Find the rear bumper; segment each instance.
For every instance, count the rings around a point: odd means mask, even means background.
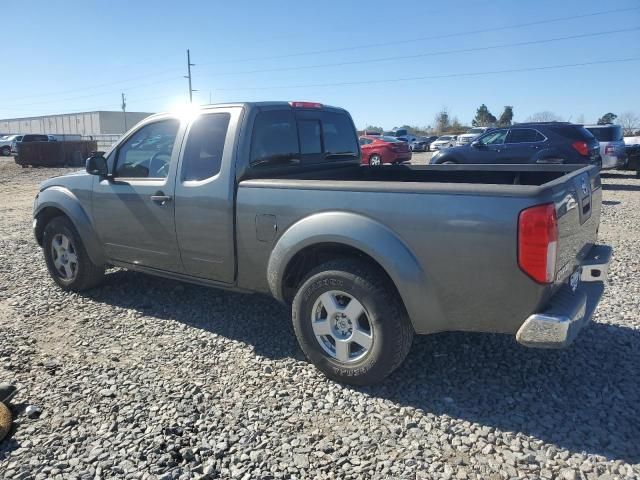
[[[623,155],[618,156],[614,155],[602,155],[602,169],[612,169],[622,167],[625,163],[626,157]]]
[[[574,291],[568,284],[563,286],[552,298],[547,308],[543,312],[533,314],[527,318],[516,334],[516,340],[523,345],[530,347],[543,348],[562,348],[570,345],[584,326],[588,324],[603,294],[612,252],[611,247],[599,245],[593,247],[581,265],[582,271],[579,285]]]

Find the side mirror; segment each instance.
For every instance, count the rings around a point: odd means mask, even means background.
[[[89,157],[86,161],[86,170],[88,174],[102,176],[107,176],[109,172],[108,171],[107,160],[100,152]]]
[[[481,141],[475,140],[470,144],[470,146],[476,148],[481,148],[485,145],[480,142]]]

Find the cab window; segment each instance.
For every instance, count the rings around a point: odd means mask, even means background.
[[[220,171],[221,163],[230,117],[229,113],[215,113],[203,115],[196,119],[191,127],[187,141],[182,162],[182,181],[202,180],[212,177]]]
[[[176,119],[169,119],[148,124],[142,127],[131,136],[118,148],[114,176],[129,178],[167,178],[172,152],[180,122]]]
[[[261,111],[255,119],[251,143],[251,152],[250,156],[252,165],[276,163],[280,160],[285,160],[299,155],[299,148],[297,130],[293,112],[285,110]]]

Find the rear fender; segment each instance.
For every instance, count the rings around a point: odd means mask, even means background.
[[[54,208],[60,211],[70,219],[81,237],[84,246],[93,263],[97,265],[104,265],[106,261],[102,247],[90,218],[77,197],[68,189],[61,186],[52,186],[40,192],[37,198],[34,208],[35,229],[36,237],[38,237],[38,231],[43,231],[45,226],[39,224],[43,219],[45,211],[49,208]]]
[[[442,315],[433,287],[415,256],[408,247],[394,232],[384,225],[368,217],[348,212],[324,212],[309,216],[292,225],[278,240],[268,262],[267,277],[271,292],[280,302],[284,300],[283,282],[286,269],[289,263],[297,253],[310,246],[329,243],[345,245],[359,250],[375,260],[386,272],[394,283],[402,299],[413,325],[418,324],[420,318],[435,316],[440,319]]]

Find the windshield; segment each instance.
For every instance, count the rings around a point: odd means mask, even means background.
[[[584,127],[595,136],[598,141],[603,142],[615,141],[619,141],[623,140],[622,129],[619,125],[613,125],[612,126],[602,127]]]
[[[439,140],[450,140],[453,138],[450,136],[442,136],[437,139]]]
[[[400,139],[399,141],[396,137],[388,136],[382,136],[381,139],[387,142],[397,143],[402,141]]]

